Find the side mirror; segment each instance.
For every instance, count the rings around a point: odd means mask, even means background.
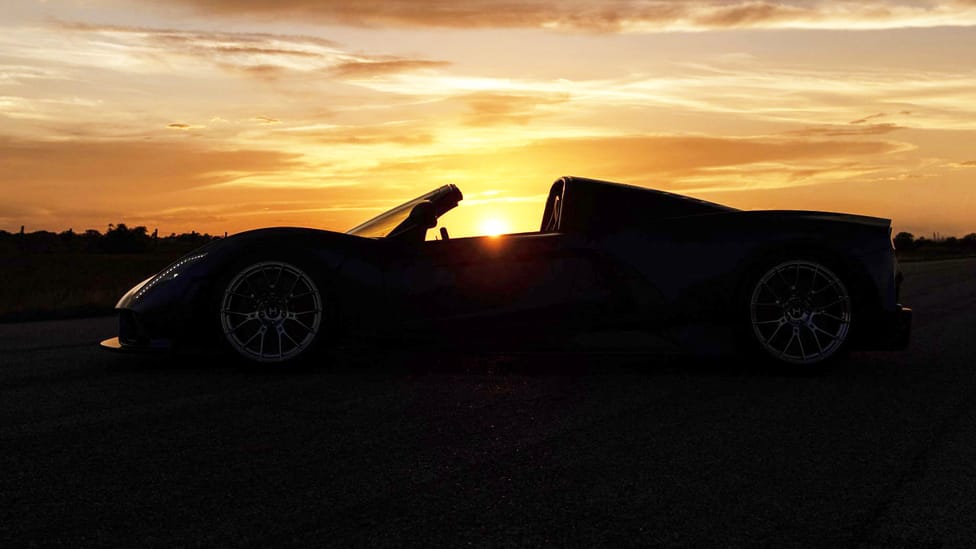
[[[437,217],[433,202],[426,200],[414,206],[409,215],[411,222],[418,226],[428,229],[435,227],[437,224]]]

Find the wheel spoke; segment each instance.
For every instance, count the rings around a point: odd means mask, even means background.
[[[283,326],[281,332],[289,341],[291,341],[293,345],[297,347],[300,346],[300,343],[296,341],[291,336],[287,331],[283,329]]]
[[[244,342],[243,342],[241,346],[245,348],[258,336],[263,332],[260,329],[257,331],[249,338]]]
[[[757,325],[774,324],[772,323],[781,324],[785,321],[781,318],[777,318],[779,319],[760,321],[754,321],[752,324]]]
[[[837,299],[831,302],[826,305],[824,305],[819,308],[821,311],[839,304],[844,303],[848,301],[848,296],[842,296]]]
[[[763,280],[762,283],[770,292],[777,301],[782,301],[781,297],[777,294],[777,293],[767,281]]]
[[[314,333],[315,330],[296,318],[288,318],[291,320],[297,323],[309,333]]]
[[[828,284],[825,286],[811,292],[811,295],[816,295],[836,285],[837,281],[838,280],[830,280]]]
[[[242,281],[244,283],[247,285],[251,292],[251,297],[257,293],[254,288],[254,287],[250,282],[248,278],[249,277],[244,277]]]
[[[767,343],[771,344],[772,341],[782,328],[784,324],[780,324],[773,332],[770,336],[766,341]]]
[[[796,336],[796,332],[792,332],[789,340],[782,350],[780,354],[780,356],[786,356],[787,352],[788,352],[789,348]]]
[[[816,266],[812,266],[809,270],[810,270],[810,279],[808,293],[811,293],[816,285],[816,280],[819,274],[819,270]]]
[[[818,350],[818,354],[822,355],[824,351],[815,331],[811,328],[809,324],[805,326],[810,332],[813,339],[817,346]]]
[[[296,297],[292,295],[301,277],[297,274],[296,273],[295,279],[292,283],[292,284],[289,290],[286,295],[293,297]]]
[[[839,322],[843,322],[846,323],[847,319],[822,311],[817,311],[819,312],[813,313],[820,316],[824,316]]]
[[[830,338],[832,343],[836,338],[836,336],[824,330],[811,322],[810,326],[813,331],[821,333],[825,335]]]
[[[253,321],[251,320],[256,320],[255,318],[251,318],[249,317],[242,321],[234,327],[224,333],[234,333],[240,328],[249,322]]]
[[[775,272],[776,277],[780,279],[784,284],[789,285],[789,284],[785,277],[784,272],[787,268],[780,268],[782,269],[777,269]]]

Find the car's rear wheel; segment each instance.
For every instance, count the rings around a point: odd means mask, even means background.
[[[225,343],[242,358],[255,363],[291,363],[307,355],[317,343],[323,323],[323,296],[310,275],[300,268],[288,262],[273,260],[254,263],[241,268],[224,286],[219,313]]]
[[[822,364],[842,353],[849,341],[854,319],[854,307],[848,287],[839,273],[821,261],[798,258],[777,262],[761,272],[751,285],[748,302],[748,332],[756,349],[772,361],[806,367]]]

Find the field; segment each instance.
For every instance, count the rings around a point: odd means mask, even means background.
[[[120,254],[66,253],[8,255],[1,258],[0,279],[0,321],[12,321],[87,316],[109,313],[117,301],[129,288],[163,268],[182,254],[177,251],[162,253]]]

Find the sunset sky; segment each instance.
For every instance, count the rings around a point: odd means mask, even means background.
[[[675,191],[747,209],[821,209],[893,217],[896,232],[960,234],[976,231],[976,0],[889,2],[802,1],[404,0],[357,2],[318,0],[11,0],[0,6],[0,230],[100,230],[119,221],[166,233],[194,230],[219,234],[266,226],[295,225],[341,230],[437,186],[455,182],[466,195],[461,207],[442,219],[453,235],[538,229],[547,186],[561,175],[580,175]]]

